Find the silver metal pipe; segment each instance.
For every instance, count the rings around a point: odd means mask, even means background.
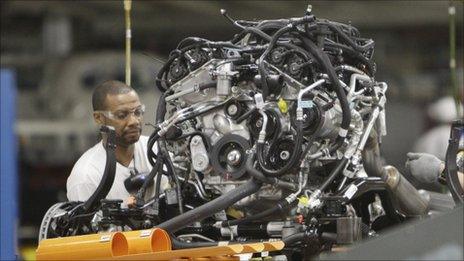
[[[383,177],[388,186],[392,192],[393,196],[397,199],[399,207],[399,211],[408,216],[422,216],[427,214],[429,207],[429,201],[421,197],[421,194],[414,187],[395,167],[391,166],[385,166],[383,169]]]
[[[300,106],[302,98],[303,95],[316,87],[320,86],[321,84],[326,82],[326,80],[325,79],[321,79],[303,89],[302,91],[301,89],[298,95],[298,107],[302,107]]]
[[[353,72],[359,74],[363,75],[367,75],[366,73],[352,66],[348,65],[342,65],[335,68],[337,69],[339,68],[344,70]]]
[[[351,75],[350,80],[350,87],[349,91],[347,95],[348,101],[349,99],[350,101],[354,94],[361,94],[362,92],[355,93],[356,82],[359,80],[373,82],[372,78],[371,78],[365,74],[361,74],[355,73]]]
[[[264,110],[259,110],[259,112],[262,116],[263,118],[263,122],[261,130],[259,134],[258,143],[264,143],[266,134],[266,128],[268,121],[268,117]]]

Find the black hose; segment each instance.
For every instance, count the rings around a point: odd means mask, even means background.
[[[155,128],[155,129],[150,136],[148,140],[147,149],[147,154],[149,162],[152,166],[156,166],[154,161],[157,157],[157,156],[153,151],[153,146],[154,146],[156,142],[160,137],[158,134],[159,128]],[[161,123],[164,119],[164,115],[166,114],[166,103],[165,98],[168,94],[169,93],[165,92],[159,97],[158,102],[157,109],[155,117],[155,123],[157,124]]]
[[[135,198],[136,196],[137,202],[141,203],[142,205],[145,193],[145,192],[152,180],[154,180],[155,177],[158,173],[158,175],[162,175],[162,171],[163,159],[159,156],[155,163],[153,166],[152,170],[147,177],[141,187],[137,192]],[[157,185],[157,189],[158,187],[158,183]]]
[[[160,172],[160,167],[162,171],[162,165],[159,165],[158,169],[158,173],[156,177],[156,183],[154,199],[158,199],[160,195],[162,175],[163,175],[161,170]]]
[[[345,93],[340,83],[334,68],[331,63],[326,53],[321,50],[309,39],[303,37],[302,39],[305,45],[309,50],[314,57],[324,68],[328,75],[331,82],[334,87],[334,90],[340,102],[340,105],[342,109],[342,122],[340,127],[345,130],[348,130],[351,120],[351,114],[349,104]]]
[[[264,143],[257,143],[257,152],[258,160],[260,167],[263,171],[266,176],[270,176],[275,177],[285,175],[289,169],[295,166],[299,162],[299,158],[301,154],[301,148],[303,140],[303,130],[302,121],[296,121],[296,126],[297,132],[295,142],[295,149],[292,154],[290,160],[281,169],[275,170],[270,169],[266,168],[265,163]]]
[[[237,225],[264,218],[276,212],[284,210],[293,207],[294,207],[299,203],[296,201],[294,201],[291,203],[284,199],[279,202],[277,202],[275,206],[257,214],[240,219],[238,219],[227,221],[223,221],[221,224],[222,227],[225,227]]]
[[[150,136],[148,140],[147,147],[148,148],[147,155],[148,160],[152,167],[154,167],[156,163],[155,162],[156,158],[157,160],[157,155],[154,153],[153,148],[156,142],[160,137],[157,133],[159,130],[157,127]]]
[[[282,240],[285,244],[286,247],[291,245],[297,242],[303,241],[304,240],[310,236],[312,235],[305,232],[301,232],[299,233],[293,234],[284,238],[282,238]]]
[[[172,233],[177,231],[197,221],[203,220],[204,218],[208,217],[217,212],[226,208],[240,200],[246,197],[255,193],[260,189],[262,184],[252,179],[240,186],[201,206],[191,210],[181,215],[177,216],[158,225],[158,227]]]
[[[320,191],[324,191],[333,181],[343,169],[348,162],[348,160],[347,158],[343,158],[338,164],[332,171],[329,176],[319,188]]]
[[[353,56],[353,57],[358,59],[367,66],[368,74],[371,76],[373,76],[376,70],[375,65],[375,64],[360,53],[347,46],[341,44],[335,43],[326,43],[325,48],[325,49],[330,50],[336,50],[340,49],[344,51],[346,53]]]
[[[199,89],[200,91],[210,88],[214,88],[218,85],[214,82],[209,82],[211,83],[203,83],[199,85]]]
[[[446,166],[444,171],[448,187],[452,195],[456,205],[464,203],[464,190],[460,183],[458,175],[460,170],[457,164],[457,155],[459,151],[459,146],[460,140],[463,134],[464,124],[464,119],[453,121],[451,128],[448,148],[446,152],[445,161]]]
[[[258,65],[258,69],[261,76],[262,82],[262,87],[263,99],[266,100],[266,99],[269,94],[269,90],[267,82],[267,74],[264,68],[264,65],[262,61],[265,59],[275,45],[277,41],[280,37],[281,36],[286,33],[293,30],[293,27],[282,27],[273,35],[269,44],[267,48],[263,53],[259,59],[260,63]]]
[[[249,155],[247,159],[246,166],[247,173],[251,176],[260,181],[264,183],[271,184],[275,184],[275,180],[272,179],[265,176],[264,175],[264,174],[253,167],[254,160],[254,156],[253,155]]]
[[[281,28],[273,35],[267,48],[263,53],[260,58],[259,60],[261,61],[258,65],[259,72],[261,76],[262,81],[262,85],[263,99],[265,100],[269,93],[269,90],[267,82],[267,73],[264,68],[264,64],[262,62],[267,56],[274,47],[281,36],[289,32],[294,31],[297,25],[300,24],[308,22],[314,19],[314,17],[312,16],[308,16],[303,18],[297,22],[295,22],[291,24],[293,26],[285,26]],[[306,55],[304,57],[308,58]]]
[[[181,186],[179,180],[179,179],[176,173],[172,162],[169,155],[166,149],[166,152],[163,152],[164,160],[169,174],[174,181],[175,182],[176,190],[176,195],[179,211],[180,214],[184,213],[183,206],[183,200],[181,190]]]
[[[163,86],[163,80],[164,82],[163,76],[168,68],[171,64],[180,54],[178,52],[174,52],[176,53],[172,54],[160,69],[157,74],[156,78],[155,79],[155,84],[160,91],[164,93],[167,89],[167,87]]]
[[[176,185],[176,194],[180,213],[183,213],[183,202],[181,192],[181,188],[179,180],[175,172],[175,170],[169,155],[166,145],[166,141],[163,139],[158,142],[158,150],[161,155],[171,177],[174,181]],[[166,103],[165,98],[168,94],[168,92],[164,92],[160,97],[158,103],[155,121],[158,124],[162,122],[166,113]],[[159,135],[154,133],[153,132],[151,140],[149,138],[148,151],[148,156],[149,160],[155,156],[155,154],[152,150],[152,148],[157,139],[159,139]],[[162,166],[160,172],[158,173],[162,174]],[[152,163],[153,159],[149,162]],[[203,86],[209,86],[208,84]],[[154,130],[157,131],[157,129]]]
[[[357,44],[347,35],[340,29],[335,25],[331,23],[324,22],[322,23],[317,23],[320,24],[327,25],[330,29],[336,33],[350,46],[355,50],[359,52],[363,52],[368,50],[369,49],[374,45],[374,41],[370,41],[366,44],[363,46]]]
[[[116,171],[116,160],[115,151],[116,147],[115,140],[116,136],[115,131],[103,125],[102,131],[107,133],[107,138],[105,146],[106,154],[106,161],[103,175],[101,180],[97,188],[89,198],[83,205],[84,212],[82,214],[93,212],[100,203],[100,201],[106,197],[110,190],[113,185],[115,177]]]

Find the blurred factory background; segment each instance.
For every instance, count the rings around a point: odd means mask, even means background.
[[[97,131],[92,119],[90,97],[92,88],[100,82],[110,79],[124,80],[124,13],[122,1],[1,1],[1,67],[13,70],[17,85],[16,131],[19,139],[19,225],[18,236],[20,246],[36,244],[38,227],[45,212],[54,202],[66,200],[65,185],[68,174],[78,157],[98,140]],[[154,85],[154,78],[163,61],[180,40],[189,36],[197,36],[215,40],[229,40],[237,30],[218,11],[224,7],[232,17],[241,19],[290,17],[303,15],[307,5],[312,4],[314,14],[319,17],[342,22],[350,22],[358,28],[364,37],[372,38],[376,41],[375,55],[378,71],[375,79],[389,83],[387,114],[388,136],[384,139],[382,148],[385,161],[403,170],[406,152],[411,151],[418,137],[435,125],[426,112],[426,106],[443,96],[451,94],[449,63],[449,32],[448,1],[222,1],[134,1],[132,5],[132,85],[138,91],[147,107],[146,122],[152,122],[158,93]],[[455,1],[458,86],[463,89],[463,1]],[[146,126],[143,133],[149,134],[152,127]]]

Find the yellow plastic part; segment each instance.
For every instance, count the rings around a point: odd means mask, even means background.
[[[261,252],[263,251],[265,247],[263,243],[251,243],[249,244],[243,244],[241,245],[245,248],[244,249],[241,253],[254,253]]]
[[[115,257],[113,260],[180,260],[183,258],[191,259],[195,258],[208,257],[212,257],[232,255],[238,254],[242,252],[244,248],[242,245],[236,244],[238,245],[221,246],[207,247],[175,250],[169,251],[158,252],[139,254]]]
[[[283,249],[285,245],[283,241],[275,241],[273,242],[263,242],[264,246],[264,250],[262,251],[278,251]]]
[[[299,203],[298,201],[298,206],[301,207],[307,207],[309,204],[309,198],[305,196],[300,196],[298,199]]]
[[[36,252],[36,256],[37,260],[71,260],[94,259],[109,259],[120,256],[124,256],[128,254],[128,243],[125,236],[119,232],[106,234],[96,234],[79,236],[65,237],[61,238],[45,239],[40,242]]]
[[[282,98],[281,97],[278,101],[278,103],[277,103],[279,108],[281,112],[285,114],[286,113],[288,112],[288,105],[286,101]]]
[[[285,245],[282,241],[275,241],[273,242],[268,242],[244,244],[238,244],[208,247],[186,249],[167,251],[157,252],[138,254],[134,254],[112,258],[112,260],[185,260],[196,260],[200,261],[213,260],[239,260],[239,257],[233,255],[237,254],[252,253],[257,253],[265,251],[277,251],[283,249]]]
[[[137,254],[155,252],[166,251],[171,250],[171,241],[169,235],[164,230],[157,228],[146,230],[140,230],[125,232],[123,232],[127,240],[128,244],[128,251],[129,255],[133,254]]]

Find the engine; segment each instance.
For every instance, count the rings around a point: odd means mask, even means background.
[[[349,207],[332,198],[327,201],[323,199],[346,191],[347,181],[367,176],[362,164],[362,153],[370,134],[374,132],[380,137],[385,134],[384,104],[387,84],[375,81],[375,63],[371,60],[374,50],[374,42],[370,39],[362,38],[355,27],[316,18],[310,14],[300,18],[256,21],[233,21],[242,31],[227,42],[218,42],[192,37],[183,40],[173,52],[157,76],[157,87],[164,93],[158,105],[157,128],[150,139],[159,141],[169,154],[168,160],[172,161],[172,175],[193,186],[183,192],[183,204],[195,208],[215,198],[240,191],[240,187],[252,181],[260,184],[258,188],[215,215],[212,226],[219,228],[223,236],[234,236],[233,232],[224,232],[233,225],[248,224],[254,220],[277,220],[273,225],[279,227],[289,220],[299,219],[299,226],[316,217],[326,216],[327,208],[342,216],[349,212]],[[182,231],[182,225],[172,223],[164,228]],[[246,236],[236,232],[235,236]]]
[[[317,18],[308,10],[303,17],[256,21],[234,20],[223,11],[223,15],[241,30],[228,41],[215,41],[194,37],[182,40],[156,76],[156,86],[163,93],[158,102],[154,130],[149,140],[148,156],[154,171],[143,177],[136,195],[136,207],[121,208],[121,202],[105,200],[105,189],[99,191],[86,203],[72,202],[60,203],[49,210],[41,227],[41,238],[86,234],[95,232],[160,227],[171,233],[174,249],[215,245],[224,240],[232,242],[283,239],[287,257],[298,259],[309,257],[338,245],[351,244],[361,239],[374,236],[383,229],[409,218],[427,214],[428,205],[415,188],[393,167],[382,167],[379,154],[380,137],[386,135],[385,110],[387,83],[375,81],[376,66],[373,60],[374,40],[363,38],[354,26]],[[155,196],[147,201],[144,194],[152,179],[156,179]],[[163,174],[169,178],[171,187],[161,192],[159,183]],[[111,160],[111,145],[106,150]]]

